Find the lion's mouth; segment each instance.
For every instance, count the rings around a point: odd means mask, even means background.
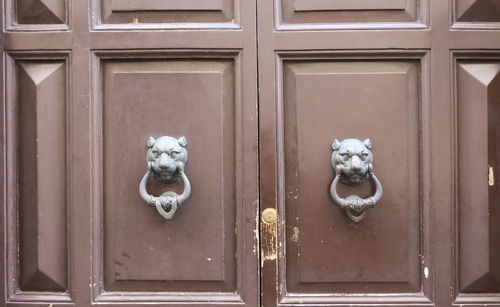
[[[349,176],[349,180],[354,182],[358,182],[362,180],[364,177],[365,176],[357,175],[358,174]]]
[[[359,184],[365,182],[368,176],[367,177],[367,173],[361,173],[354,172],[356,173],[342,174],[342,182],[352,184]]]

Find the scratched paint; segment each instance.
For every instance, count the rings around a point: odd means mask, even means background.
[[[298,242],[299,240],[299,229],[298,227],[294,227],[293,230],[292,236],[291,236],[290,240],[293,242]]]
[[[266,261],[273,261],[277,259],[276,234],[277,227],[275,226],[278,224],[274,223],[272,224],[262,223],[262,234],[261,241],[262,239],[261,262],[261,267],[263,267]]]

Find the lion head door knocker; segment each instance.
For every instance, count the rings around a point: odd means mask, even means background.
[[[336,138],[332,144],[333,154],[332,152],[331,162],[335,172],[335,177],[331,185],[330,194],[333,201],[342,208],[344,208],[349,218],[356,222],[358,222],[365,218],[367,213],[366,209],[374,207],[381,198],[383,193],[382,185],[373,172],[373,156],[371,150],[371,143],[369,139],[362,141],[355,139],[347,139],[339,142]],[[347,198],[341,198],[337,192],[337,186],[339,181],[350,186],[356,186],[368,180],[370,177],[376,185],[376,191],[374,195],[364,199],[355,195],[348,196]]]
[[[189,199],[191,192],[191,185],[184,171],[184,168],[188,158],[187,149],[186,151],[187,142],[184,136],[178,139],[168,136],[163,136],[155,140],[152,136],[148,139],[147,144],[148,149],[147,156],[147,171],[140,183],[139,190],[141,197],[148,205],[155,206],[159,214],[166,219],[171,219],[178,208]],[[148,193],[146,189],[146,183],[150,177],[164,183],[172,183],[177,181],[182,178],[184,185],[184,190],[180,196],[172,191],[168,191],[159,196],[153,196]]]

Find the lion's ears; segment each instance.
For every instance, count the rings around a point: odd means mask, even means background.
[[[183,147],[186,147],[187,145],[187,141],[185,137],[180,137],[178,140],[179,144]]]
[[[332,149],[337,152],[340,147],[340,142],[336,139],[335,139],[332,144]],[[365,139],[363,142],[364,145],[369,149],[371,149],[372,145],[370,139]]]
[[[372,145],[370,139],[365,139],[363,142],[364,145],[369,149],[371,149]]]
[[[333,151],[337,151],[338,150],[340,146],[340,142],[336,139],[335,139],[332,144],[332,147]]]
[[[154,145],[156,141],[153,137],[149,137],[148,141],[147,142],[147,146],[148,148],[152,148]]]

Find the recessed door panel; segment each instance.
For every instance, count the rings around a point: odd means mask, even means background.
[[[422,5],[424,0],[385,0],[381,1],[361,0],[344,1],[344,0],[280,0],[277,6],[281,11],[281,24],[285,27],[299,28],[303,27],[324,28],[334,28],[338,27],[347,28],[395,27],[417,27],[424,22],[424,15],[422,11]]]
[[[37,298],[68,302],[70,298],[67,294],[69,269],[70,264],[68,242],[69,224],[68,215],[68,145],[67,140],[68,130],[67,112],[68,108],[67,93],[67,63],[64,55],[55,58],[7,57],[8,87],[13,93],[6,101],[6,115],[9,132],[7,152],[8,159],[15,162],[15,167],[8,169],[10,179],[8,189],[15,192],[10,194],[6,211],[9,217],[6,232],[9,238],[6,248],[9,268],[6,272],[9,282],[6,287],[12,301],[25,301]]]
[[[494,22],[496,23],[500,22],[500,2],[493,0],[454,0],[455,8],[455,17],[457,22],[488,23]],[[496,26],[498,27],[498,23]]]
[[[421,243],[420,220],[421,205],[419,172],[420,166],[419,140],[420,129],[419,118],[420,110],[418,73],[420,63],[411,61],[329,61],[303,62],[285,61],[283,73],[284,163],[284,212],[286,228],[283,233],[286,247],[286,291],[294,293],[337,293],[420,292]],[[369,210],[367,217],[358,223],[351,221],[342,210],[330,200],[329,190],[334,174],[330,161],[334,139],[342,140],[347,138],[370,139],[373,145],[374,170],[384,188],[383,198],[375,208]],[[374,193],[374,184],[365,183],[357,187],[348,187],[342,184],[338,192],[344,197],[354,194],[365,198]]]
[[[176,291],[205,291],[209,290],[230,291],[235,289],[235,205],[235,109],[234,66],[232,61],[192,61],[172,60],[168,61],[125,62],[104,62],[103,135],[104,197],[104,271],[105,289],[109,290]],[[193,192],[191,198],[176,213],[172,220],[167,221],[141,199],[138,192],[138,184],[146,170],[146,142],[150,136],[156,138],[167,135],[178,138],[184,136],[187,140],[188,160],[185,171],[191,182]],[[147,188],[152,195],[159,195],[166,190],[172,190],[181,195],[183,187],[181,181],[169,186],[151,179]]]
[[[69,28],[69,14],[71,5],[68,5],[67,0],[5,0],[5,26],[8,31],[25,31],[68,30]]]
[[[500,136],[499,132],[500,108],[499,102],[500,94],[500,62],[471,62],[460,60],[457,66],[457,103],[458,163],[457,167],[458,175],[458,223],[459,251],[459,285],[461,293],[500,293],[500,226],[498,222],[500,218],[500,211],[498,207],[500,189],[498,184],[500,167]]]
[[[164,24],[158,27],[179,27],[183,28],[188,27],[212,27],[216,24],[226,23],[225,27],[235,27],[234,23],[235,17],[234,10],[235,4],[235,0],[191,0],[187,1],[175,0],[144,0],[140,1],[124,0],[95,0],[96,5],[100,8],[101,16],[101,22],[104,24],[121,24],[126,27],[135,27],[141,24]]]

